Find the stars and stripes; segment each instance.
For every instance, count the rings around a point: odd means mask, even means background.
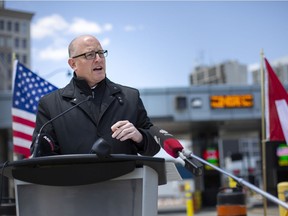
[[[44,95],[57,89],[56,87],[37,75],[16,60],[14,73],[15,79],[13,89],[12,112],[12,124],[13,136],[14,152],[22,154],[26,157],[30,157],[30,147],[32,140],[32,136],[35,125],[37,108],[40,98]]]

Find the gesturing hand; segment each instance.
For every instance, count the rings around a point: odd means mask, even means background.
[[[128,139],[132,139],[134,142],[139,143],[142,141],[143,137],[141,133],[136,129],[134,125],[127,120],[123,120],[115,123],[111,128],[112,132],[113,132],[112,137],[121,141],[124,141]]]

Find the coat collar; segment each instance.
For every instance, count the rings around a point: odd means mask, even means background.
[[[90,96],[88,95],[92,96],[92,91],[91,89],[85,80],[79,79],[78,78],[74,76],[70,81],[70,83],[65,86],[62,90],[61,93],[62,97],[71,98],[69,99],[74,99],[79,97],[79,95],[77,95],[76,87],[77,88],[80,90],[80,94],[83,96],[79,98]],[[118,95],[121,91],[121,89],[119,85],[110,81],[106,76],[105,80],[101,81],[102,82],[106,82],[106,86],[109,93],[112,96]],[[119,100],[119,96],[117,99]]]
[[[106,86],[101,106],[101,112],[97,123],[94,118],[90,108],[89,107],[89,101],[88,103],[84,103],[79,106],[89,117],[94,123],[95,125],[99,125],[98,124],[101,119],[101,118],[112,102],[113,102],[116,98],[121,106],[123,104],[122,91],[120,85],[117,84],[112,82],[107,78],[105,78]],[[61,89],[60,93],[63,98],[69,101],[74,105],[86,99],[87,99],[88,96],[92,96],[92,90],[84,80],[80,80],[76,78],[76,79],[73,77],[70,82],[70,83],[66,85],[63,89]]]

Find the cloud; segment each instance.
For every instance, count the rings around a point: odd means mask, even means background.
[[[106,23],[103,27],[104,30],[107,31],[111,31],[113,29],[113,25],[109,23],[107,25]]]
[[[55,48],[51,46],[44,48],[43,50],[42,48],[40,52],[39,53],[39,58],[43,60],[61,61],[67,59],[68,59],[68,52],[67,47],[57,48]]]
[[[44,17],[38,20],[37,21],[36,23],[32,24],[32,38],[39,39],[46,38],[44,37],[54,36],[56,32],[58,32],[64,30],[69,26],[65,19],[61,16],[56,14],[52,14],[52,15]]]
[[[74,19],[68,30],[70,32],[77,35],[82,34],[101,34],[106,31],[110,31],[113,29],[113,25],[109,23],[102,26],[99,24],[98,23],[89,21],[82,18],[74,18]]]
[[[135,26],[131,25],[128,25],[124,26],[124,31],[129,32],[138,31],[142,31],[144,29],[143,25]]]
[[[34,23],[32,25],[32,38],[38,40],[39,46],[34,50],[37,50],[37,54],[35,57],[41,60],[62,61],[68,58],[68,53],[67,49],[69,37],[70,38],[80,34],[96,34],[98,35],[113,30],[113,24],[108,23],[101,25],[95,22],[92,22],[82,18],[77,17],[70,21],[66,19],[60,15],[56,14],[51,14],[53,15],[46,16],[39,19]],[[110,38],[104,38],[101,42],[102,46],[104,47],[110,44]],[[47,43],[47,39],[50,39],[49,45],[45,47],[44,43]]]
[[[74,18],[74,19],[70,27],[69,28],[69,32],[73,33],[74,34],[81,34],[85,33],[92,34],[92,33],[96,34],[100,34],[104,31],[103,30],[99,24],[92,22],[86,20],[82,18]]]
[[[103,48],[106,46],[108,46],[110,43],[110,39],[108,38],[104,38],[106,39],[101,40],[101,44]]]
[[[109,23],[108,23],[101,25],[95,22],[92,22],[83,18],[76,17],[72,21],[68,21],[64,19],[61,15],[55,14],[51,14],[53,15],[43,17],[39,19],[33,24],[32,25],[32,38],[37,39],[42,39],[48,37],[59,37],[59,35],[63,36],[64,33],[66,35],[71,34],[75,35],[84,34],[101,34],[104,32],[110,31],[113,29],[113,25]]]

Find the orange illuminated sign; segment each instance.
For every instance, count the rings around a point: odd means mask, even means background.
[[[247,94],[243,95],[214,95],[210,97],[210,104],[211,108],[248,108],[253,107],[253,95]]]

